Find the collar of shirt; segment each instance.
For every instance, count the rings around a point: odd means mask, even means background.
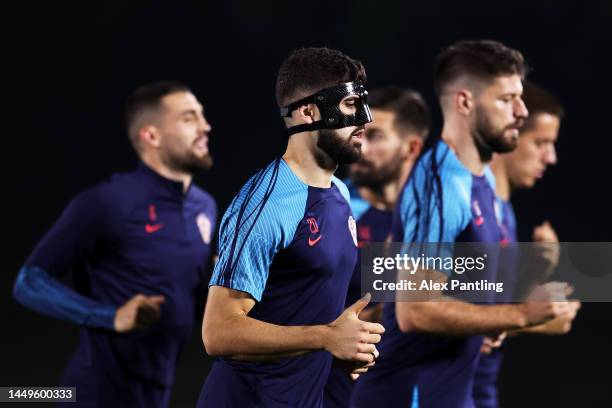
[[[140,162],[138,167],[137,172],[144,177],[152,180],[155,185],[161,188],[166,191],[174,197],[181,199],[185,198],[188,194],[191,188],[191,183],[188,188],[187,191],[183,192],[183,184],[182,182],[169,179],[159,174],[142,162]]]

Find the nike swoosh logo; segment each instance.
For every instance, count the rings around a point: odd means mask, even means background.
[[[145,231],[150,234],[155,232],[159,230],[163,227],[163,224],[146,224],[145,227]]]
[[[322,234],[315,239],[313,241],[313,239],[309,237],[308,241],[308,245],[311,247],[315,245],[321,240],[322,236]]]

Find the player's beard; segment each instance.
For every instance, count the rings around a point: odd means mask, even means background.
[[[396,155],[386,162],[379,168],[375,168],[372,164],[364,160],[364,161],[360,164],[368,169],[364,171],[351,171],[351,179],[356,186],[363,187],[367,187],[377,191],[392,182],[399,179],[404,161],[399,150]]]
[[[356,146],[351,143],[352,139],[352,134],[363,129],[358,127],[347,139],[344,139],[339,135],[337,131],[329,129],[321,129],[318,136],[317,147],[325,153],[331,160],[337,164],[350,164],[356,162],[361,156],[361,145]]]
[[[505,132],[515,127],[519,127],[523,123],[520,119],[513,123],[502,128],[497,127],[491,123],[485,111],[482,107],[476,107],[475,125],[472,132],[476,146],[483,160],[488,161],[492,158],[492,153],[505,153],[513,151],[517,145],[517,139],[504,137]]]
[[[169,152],[166,156],[165,161],[167,166],[177,171],[184,172],[192,175],[204,170],[209,170],[213,165],[213,156],[209,153],[200,157],[196,155],[190,150],[181,154]]]

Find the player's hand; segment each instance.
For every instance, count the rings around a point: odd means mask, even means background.
[[[483,354],[491,354],[494,349],[501,347],[504,340],[506,338],[507,332],[503,332],[496,336],[485,336],[480,351]]]
[[[374,344],[380,343],[381,337],[385,330],[383,326],[377,323],[372,323],[363,321],[358,318],[359,313],[366,307],[372,296],[368,293],[348,308],[333,322],[329,324],[330,331],[324,348],[335,357],[341,360],[346,360],[363,363],[366,365],[372,363],[379,354]]]
[[[550,321],[544,325],[543,329],[540,333],[548,335],[560,335],[567,334],[571,329],[573,321],[576,317],[577,313],[581,306],[581,301],[574,300],[568,301],[569,307],[568,312]]]
[[[137,294],[129,300],[122,306],[117,309],[114,321],[114,327],[117,332],[127,332],[136,329],[142,329],[147,327],[160,318],[160,312],[161,304],[166,300],[162,295],[153,296],[146,296],[142,294]]]
[[[559,240],[555,231],[549,222],[547,221],[536,227],[534,229],[532,238],[534,242],[534,248],[537,252],[537,256],[540,260],[544,261],[544,265],[542,266],[544,273],[544,277],[550,276],[550,275],[559,264],[560,252]]]
[[[536,286],[528,296],[525,302],[518,306],[524,315],[527,326],[538,325],[567,314],[570,310],[570,302],[567,301],[567,297],[572,293],[573,289],[568,283],[562,282],[549,282],[542,285]]]
[[[367,373],[368,369],[375,365],[375,361],[378,357],[379,353],[377,349],[374,354],[374,361],[369,363],[365,363],[343,360],[338,359],[334,359],[334,365],[338,367],[347,373],[354,382],[361,374]]]
[[[369,368],[375,365],[375,361],[373,362],[360,366],[356,368],[349,374],[351,379],[355,382],[359,377],[360,375],[368,371]],[[374,358],[374,360],[375,360],[377,359],[379,355],[378,351],[376,351]]]
[[[548,221],[544,221],[543,223],[539,225],[534,228],[533,233],[532,240],[535,242],[539,242],[558,243],[559,241],[558,237],[555,231],[551,225]]]

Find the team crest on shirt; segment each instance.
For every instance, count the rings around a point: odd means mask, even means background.
[[[203,241],[205,244],[209,244],[211,240],[211,235],[212,233],[211,228],[212,224],[210,220],[204,213],[200,213],[196,218],[196,222]]]
[[[348,219],[348,226],[355,245],[356,246],[358,246],[357,233],[357,228],[355,220],[351,214]]]

